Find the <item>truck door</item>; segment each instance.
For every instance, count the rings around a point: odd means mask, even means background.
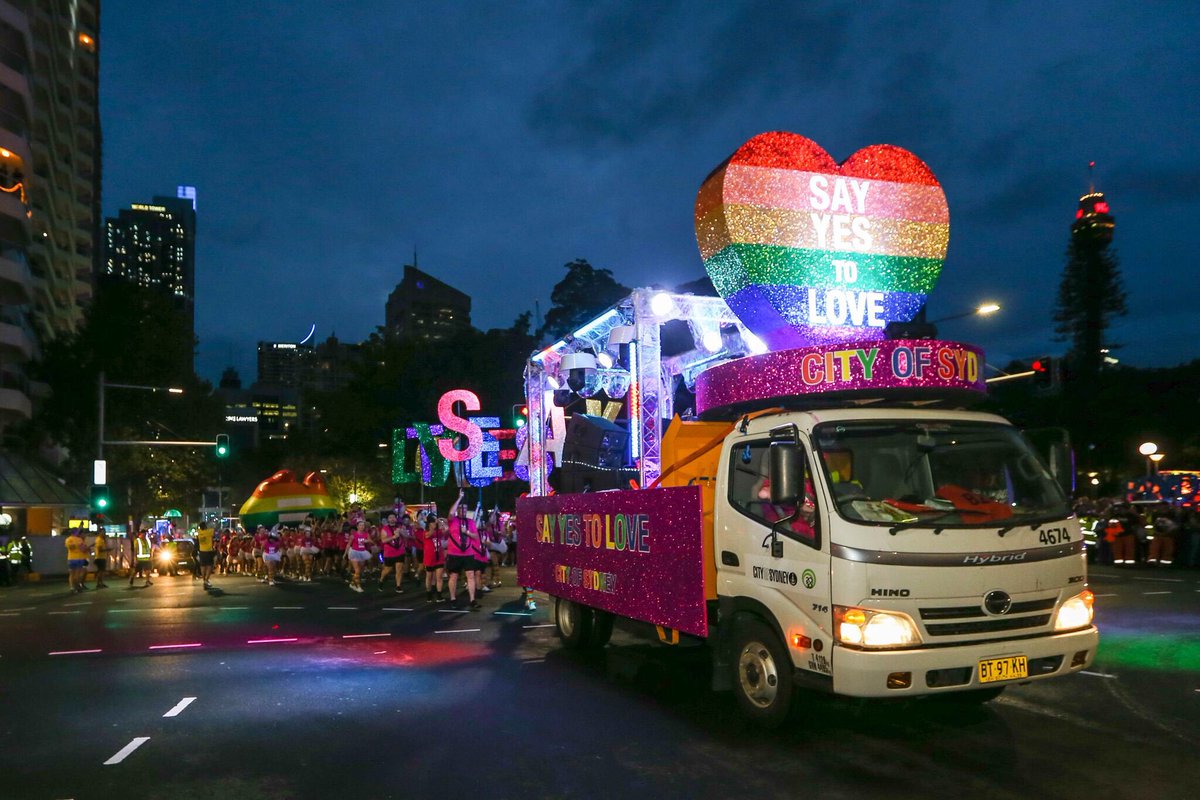
[[[775,615],[796,665],[829,675],[829,660],[810,647],[799,649],[791,645],[795,635],[815,641],[824,640],[822,648],[827,655],[830,643],[822,629],[828,630],[830,615],[829,561],[822,533],[823,518],[816,505],[810,450],[802,444],[805,496],[798,509],[772,504],[770,495],[769,464],[770,437],[738,441],[730,450],[728,501],[742,519],[742,524],[728,527],[738,529],[746,577],[745,592],[765,605]],[[778,538],[783,548],[772,553],[773,527],[798,510],[794,518],[780,525]]]

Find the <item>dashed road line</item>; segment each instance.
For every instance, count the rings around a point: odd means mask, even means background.
[[[65,615],[78,614],[82,612],[75,610],[73,611],[51,611],[47,613],[50,615]]]
[[[1116,593],[1098,593],[1093,595],[1095,597],[1113,597],[1120,596]]]
[[[72,655],[89,654],[100,653],[103,649],[81,649],[83,650],[52,651],[48,653],[49,656]]]
[[[149,650],[183,649],[184,648],[198,648],[204,645],[201,643],[181,643],[179,644],[153,645],[148,647]]]
[[[163,715],[164,718],[168,718],[177,716],[192,703],[198,698],[195,697],[184,697],[183,699]]]
[[[105,760],[104,765],[114,765],[120,763],[147,741],[151,737],[136,737],[106,761]]]
[[[1166,595],[1174,593],[1170,591],[1151,591],[1149,592],[1142,592],[1143,595]]]
[[[368,638],[385,637],[391,637],[391,633],[384,632],[382,633],[350,634],[343,635],[342,638],[345,639]]]
[[[247,644],[251,645],[254,644],[298,642],[298,638],[293,637],[291,638],[273,638],[261,639],[247,640]]]
[[[9,612],[5,613],[0,613],[0,617],[16,617],[21,615],[21,612]]]
[[[85,606],[90,605],[93,603],[90,601],[86,602],[63,604],[63,607],[70,607]]]
[[[524,629],[530,629],[543,628],[554,627],[554,624],[550,623],[545,624],[527,625],[523,626]]]
[[[454,634],[472,632],[480,632],[480,629],[476,628],[474,629],[462,629],[440,630],[434,631],[435,634]]]
[[[352,607],[348,606],[331,606],[326,608],[329,610],[358,610],[359,607],[355,606]]]
[[[381,610],[387,612],[411,612],[415,610],[411,608],[392,608],[386,607]]]
[[[1180,583],[1184,582],[1184,579],[1167,578],[1145,577],[1134,577],[1134,580],[1157,582],[1165,582]]]
[[[470,613],[469,610],[455,609],[438,609],[439,613],[444,613],[465,614]]]
[[[1116,679],[1118,676],[1112,674],[1108,674],[1089,671],[1083,670],[1079,674],[1083,675],[1087,675],[1095,677],[1105,678],[1110,679]]]
[[[302,606],[272,606],[273,610],[302,610],[305,608]]]

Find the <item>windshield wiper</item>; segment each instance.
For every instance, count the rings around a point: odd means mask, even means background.
[[[904,530],[942,520],[960,513],[960,509],[956,509],[947,511],[927,519],[919,519],[908,522],[899,523],[888,530],[891,535],[895,535]],[[935,529],[935,533],[940,533],[944,528]]]

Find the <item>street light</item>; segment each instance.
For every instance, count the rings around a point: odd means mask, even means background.
[[[1154,465],[1153,456],[1158,452],[1158,447],[1156,443],[1147,441],[1141,444],[1138,448],[1138,452],[1147,458],[1147,474],[1154,474]]]
[[[1151,474],[1158,474],[1158,464],[1163,458],[1165,454],[1160,452],[1149,455],[1149,459],[1152,463]]]
[[[105,388],[113,388],[143,390],[153,392],[164,392],[175,395],[180,395],[184,394],[184,389],[177,387],[159,387],[105,382],[105,373],[101,371],[98,377],[98,452],[97,459],[103,459],[104,434],[105,422]]]
[[[998,312],[1001,308],[1000,304],[988,302],[990,303],[984,303],[971,310],[933,320],[928,324],[935,324],[951,320],[958,319],[970,316],[986,316]]]

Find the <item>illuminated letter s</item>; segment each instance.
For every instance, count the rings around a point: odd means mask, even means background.
[[[466,411],[477,411],[481,408],[479,398],[469,390],[460,389],[447,392],[438,400],[438,420],[447,429],[466,436],[468,443],[467,448],[463,450],[456,449],[452,440],[439,439],[437,443],[441,455],[447,460],[453,462],[469,461],[482,448],[482,430],[475,424],[457,415],[454,410],[454,403],[462,402]]]

